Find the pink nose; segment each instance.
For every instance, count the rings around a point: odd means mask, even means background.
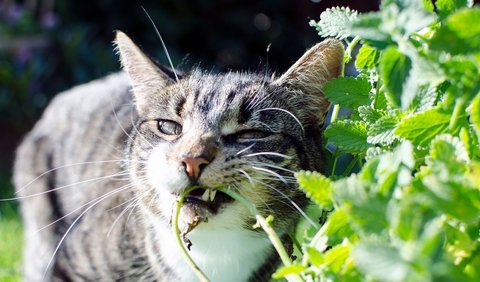
[[[200,176],[203,170],[210,162],[204,158],[200,157],[195,158],[191,157],[184,157],[182,160],[183,165],[184,163],[186,173],[190,179],[191,180],[196,182]]]

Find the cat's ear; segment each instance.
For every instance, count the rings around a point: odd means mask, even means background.
[[[120,31],[117,31],[114,43],[115,44],[119,54],[122,67],[129,77],[134,93],[136,106],[140,112],[148,106],[149,102],[148,96],[153,94],[175,82],[170,73],[159,66],[142,51],[126,34]]]
[[[303,96],[309,96],[308,98],[315,102],[320,115],[324,115],[328,109],[329,104],[322,91],[323,86],[327,81],[340,75],[343,69],[344,47],[342,43],[338,40],[332,39],[327,39],[311,48],[279,78],[272,83],[284,86],[290,90]]]

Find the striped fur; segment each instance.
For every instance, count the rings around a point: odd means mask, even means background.
[[[123,33],[118,33],[116,42],[124,71],[59,94],[49,106],[43,116],[18,149],[15,167],[15,184],[20,197],[26,235],[24,281],[194,281],[195,277],[182,258],[170,230],[172,207],[178,194],[192,185],[182,162],[183,156],[208,154],[212,156],[195,184],[205,188],[232,187],[254,204],[265,215],[273,215],[276,231],[288,242],[285,235],[299,217],[307,201],[296,185],[292,172],[301,169],[322,171],[321,127],[328,104],[321,92],[322,83],[340,74],[344,48],[338,41],[330,40],[313,47],[280,78],[268,77],[259,74],[233,72],[214,74],[197,69],[179,76],[179,81],[152,61]],[[278,263],[278,258],[263,232],[252,228],[253,220],[246,208],[235,201],[221,204],[216,213],[186,205],[181,212],[180,224],[184,229],[197,214],[204,220],[185,237],[191,242],[190,254],[212,281],[267,281]],[[172,136],[159,132],[159,120],[172,121],[181,126],[181,134]]]

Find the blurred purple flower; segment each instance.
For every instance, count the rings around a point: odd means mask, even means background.
[[[46,12],[48,13],[43,14],[41,20],[43,27],[48,28],[53,28],[57,26],[59,22],[59,18],[58,17],[55,13],[51,12]]]
[[[9,9],[4,12],[5,17],[5,21],[10,24],[14,24],[21,18],[25,11],[23,7],[19,5],[15,4],[9,6],[7,6],[6,9]],[[2,9],[3,11],[3,6]]]

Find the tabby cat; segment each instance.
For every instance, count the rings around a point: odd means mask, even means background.
[[[146,55],[123,32],[118,32],[115,42],[124,71],[72,89],[58,95],[47,108],[43,116],[17,150],[14,179],[21,202],[21,209],[25,226],[24,281],[196,281],[196,277],[184,260],[171,230],[172,208],[180,193],[193,185],[201,187],[187,196],[180,212],[180,229],[189,228],[194,219],[201,219],[199,224],[185,236],[191,256],[211,281],[267,281],[280,262],[264,231],[252,228],[254,220],[246,207],[215,188],[230,187],[254,204],[262,214],[274,216],[273,226],[288,246],[287,232],[294,224],[307,201],[296,185],[293,172],[301,169],[322,171],[321,128],[329,105],[321,91],[323,83],[341,74],[344,48],[338,40],[327,40],[311,48],[285,73],[278,77],[246,72],[231,72],[216,74],[195,69],[187,73],[177,73],[157,64]]]

